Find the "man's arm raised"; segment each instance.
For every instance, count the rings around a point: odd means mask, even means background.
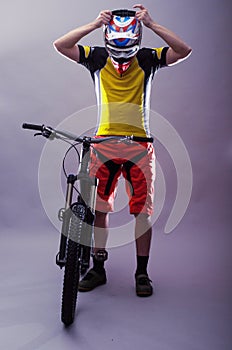
[[[56,40],[55,40],[53,44],[57,51],[59,52],[68,58],[74,61],[79,62],[80,55],[78,45],[76,45],[82,38],[91,32],[105,24],[108,24],[111,18],[111,11],[107,10],[105,10],[100,12],[99,16],[92,22],[83,26],[77,28],[73,30],[62,36]]]
[[[152,19],[147,10],[142,4],[137,4],[132,7],[140,9],[136,13],[136,17],[141,21],[142,21],[145,26],[149,28],[166,42],[169,47],[167,52],[166,61],[167,65],[172,65],[181,61],[187,58],[191,54],[192,50],[190,46],[189,46],[180,38],[174,33],[165,27],[158,24]]]

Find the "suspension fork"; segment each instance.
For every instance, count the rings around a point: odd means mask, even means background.
[[[91,138],[86,137],[83,142],[82,150],[81,154],[81,158],[78,172],[77,179],[79,182],[81,200],[89,207],[93,214],[93,216],[95,211],[96,195],[96,190],[98,183],[98,179],[94,177],[90,177],[89,174],[90,152],[90,142]]]
[[[85,202],[86,211],[86,215],[84,224],[84,229],[82,232],[81,243],[82,247],[81,262],[81,274],[85,273],[89,266],[90,257],[93,244],[93,234],[95,213],[96,199],[98,180],[96,177],[90,177],[89,174],[90,150],[90,143],[88,137],[83,143],[80,166],[77,178],[79,180],[81,201]]]
[[[70,207],[72,203],[73,192],[73,188],[75,183],[77,179],[77,176],[70,174],[67,178],[66,198],[65,201],[65,208],[60,209],[58,216],[62,224],[60,240],[59,251],[57,255],[56,256],[56,264],[61,268],[65,266],[66,260],[66,246],[69,229],[69,225],[71,216],[71,212]]]
[[[89,267],[90,263],[90,258],[92,251],[94,239],[94,226],[95,212],[96,198],[98,179],[94,177],[90,177],[86,176],[85,178],[80,178],[81,197],[81,201],[83,202],[85,209],[85,218],[83,224],[83,229],[81,233],[80,241],[81,245],[81,273],[83,276]]]
[[[66,197],[65,204],[65,208],[60,209],[59,214],[59,218],[62,222],[62,227],[61,231],[59,251],[56,257],[56,264],[61,268],[65,266],[66,260],[66,247],[69,229],[70,220],[71,218],[72,212],[70,208],[72,203],[73,191],[74,185],[77,180],[79,181],[80,194],[79,197],[78,202],[84,202],[86,206],[87,210],[86,216],[84,224],[85,228],[83,237],[81,237],[81,242],[80,242],[83,247],[82,252],[82,264],[87,267],[89,263],[89,258],[92,244],[93,230],[96,200],[96,195],[97,189],[98,179],[94,177],[90,177],[88,167],[90,159],[90,139],[86,137],[86,138],[83,142],[80,160],[80,163],[78,171],[78,175],[70,174],[67,179]]]

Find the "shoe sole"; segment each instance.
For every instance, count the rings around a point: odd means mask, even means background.
[[[152,295],[154,293],[152,292],[136,292],[136,295],[139,297],[148,297]]]
[[[106,284],[107,281],[102,281],[104,282],[100,282],[93,287],[89,288],[85,287],[78,287],[78,291],[81,292],[86,292],[91,291],[97,287],[102,285]]]

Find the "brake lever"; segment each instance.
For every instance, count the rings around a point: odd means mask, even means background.
[[[41,133],[37,133],[33,135],[36,136],[42,136],[51,140],[53,140],[55,138],[55,134],[53,129],[51,127],[47,127],[43,129]]]
[[[46,137],[44,138],[54,139],[53,131],[52,128],[48,127],[46,127],[42,132],[42,136]]]

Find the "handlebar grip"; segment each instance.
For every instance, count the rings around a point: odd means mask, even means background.
[[[23,123],[22,127],[23,129],[27,129],[39,131],[43,131],[44,127],[44,125],[40,125],[34,124]]]

